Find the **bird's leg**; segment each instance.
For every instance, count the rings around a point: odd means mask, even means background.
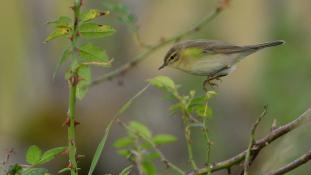
[[[212,87],[217,87],[218,85],[216,83],[212,82],[215,78],[214,76],[209,76],[203,83],[203,88],[206,92],[208,90],[207,86],[208,88],[208,85]]]
[[[218,80],[222,81],[221,80],[220,78],[225,76],[229,74],[223,73],[225,74],[218,74],[221,72],[225,70],[231,68],[229,67],[231,66],[228,65],[224,66],[224,67],[220,69],[216,72],[209,76],[208,77],[203,83],[203,88],[206,92],[207,90],[207,85],[210,85],[212,87],[218,87],[218,85],[212,81],[214,80]]]

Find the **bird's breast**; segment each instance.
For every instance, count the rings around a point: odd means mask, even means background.
[[[180,70],[193,74],[205,76],[207,76],[216,72],[222,69],[227,66],[231,66],[235,64],[238,60],[239,56],[239,54],[211,54],[198,58],[190,58],[192,57],[187,58],[183,58],[179,61],[173,64],[173,67]]]

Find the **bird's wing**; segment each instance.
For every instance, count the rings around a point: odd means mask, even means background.
[[[247,47],[243,47],[230,44],[221,41],[211,40],[192,40],[184,43],[183,43],[185,47],[190,48],[202,48],[205,53],[224,54],[230,54],[242,52],[250,50],[252,50],[252,48]]]

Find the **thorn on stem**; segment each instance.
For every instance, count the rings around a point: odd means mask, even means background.
[[[70,121],[71,121],[69,117],[67,117],[63,123],[62,126],[65,126],[69,127],[70,125]],[[75,120],[74,121],[74,126],[76,126],[80,124],[81,123]]]

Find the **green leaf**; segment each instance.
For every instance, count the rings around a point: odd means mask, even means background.
[[[86,22],[94,19],[100,16],[101,16],[101,14],[99,10],[97,9],[90,9],[89,11],[81,13],[80,18],[80,22]]]
[[[113,27],[106,25],[99,25],[95,23],[85,23],[80,26],[80,30],[79,31],[81,35],[82,36],[86,38],[100,38],[109,36],[116,32],[116,31]]]
[[[113,125],[114,120],[111,120],[107,126],[103,137],[101,141],[98,145],[92,160],[88,174],[88,175],[92,175],[94,171],[100,157],[105,145],[109,134],[111,129],[112,123]]]
[[[57,27],[65,27],[69,28],[71,26],[72,20],[70,17],[64,16],[60,16],[57,20],[50,22],[47,23],[50,24],[54,24],[56,28]]]
[[[167,134],[160,134],[153,137],[153,142],[156,144],[165,144],[173,142],[175,142],[177,139],[175,136]]]
[[[134,165],[130,165],[128,166],[122,170],[119,174],[120,175],[129,175],[131,173],[133,166]]]
[[[154,175],[158,174],[156,172],[155,166],[149,161],[143,161],[142,164],[142,169],[145,175]]]
[[[32,165],[34,165],[38,164],[41,158],[42,153],[41,149],[37,146],[35,145],[33,145],[29,147],[26,153],[26,162]]]
[[[48,36],[45,40],[44,42],[46,43],[51,40],[61,37],[66,36],[70,33],[71,29],[72,28],[64,27],[61,27],[57,28],[50,34]]]
[[[124,157],[129,158],[132,154],[130,150],[124,149],[120,149],[122,150],[118,150],[117,153],[118,154]]]
[[[107,62],[109,58],[108,57],[106,53],[103,49],[99,48],[96,46],[92,44],[88,43],[83,45],[79,48],[80,50],[80,55],[84,60],[85,61],[92,61]]]
[[[21,175],[48,175],[48,170],[43,168],[31,168],[24,170]]]
[[[9,166],[8,173],[8,175],[20,175],[23,169],[22,166],[16,163],[14,164]]]
[[[85,96],[88,90],[88,88],[91,82],[92,77],[91,76],[91,71],[89,66],[81,66],[78,71],[79,78],[80,80],[77,86],[77,90],[76,95],[78,98],[78,99],[82,100]]]
[[[157,152],[152,152],[145,154],[144,157],[146,160],[153,160],[161,157],[159,153]]]
[[[169,91],[172,92],[176,90],[176,86],[174,82],[175,81],[172,81],[169,77],[165,76],[156,76],[155,78],[151,79],[148,80],[149,83],[158,88],[164,89]]]
[[[114,143],[113,146],[117,148],[127,147],[128,146],[132,144],[133,144],[133,140],[131,138],[127,137],[120,137],[122,138],[118,138]]]
[[[133,121],[129,123],[129,127],[132,131],[137,132],[137,133],[142,135],[143,136],[151,138],[150,137],[152,136],[151,132],[146,126],[139,122]]]
[[[71,54],[72,52],[72,50],[68,48],[66,48],[63,53],[61,58],[59,59],[57,64],[55,68],[55,70],[53,74],[53,79],[55,78],[56,74],[58,71],[61,65],[64,64]]]
[[[195,113],[199,116],[204,118],[209,117],[211,117],[213,113],[212,109],[207,105],[203,106],[197,106],[195,109]]]
[[[48,162],[52,160],[58,155],[67,149],[65,148],[67,147],[57,147],[52,149],[51,149],[43,153],[43,154],[39,162],[39,164],[43,164]]]

